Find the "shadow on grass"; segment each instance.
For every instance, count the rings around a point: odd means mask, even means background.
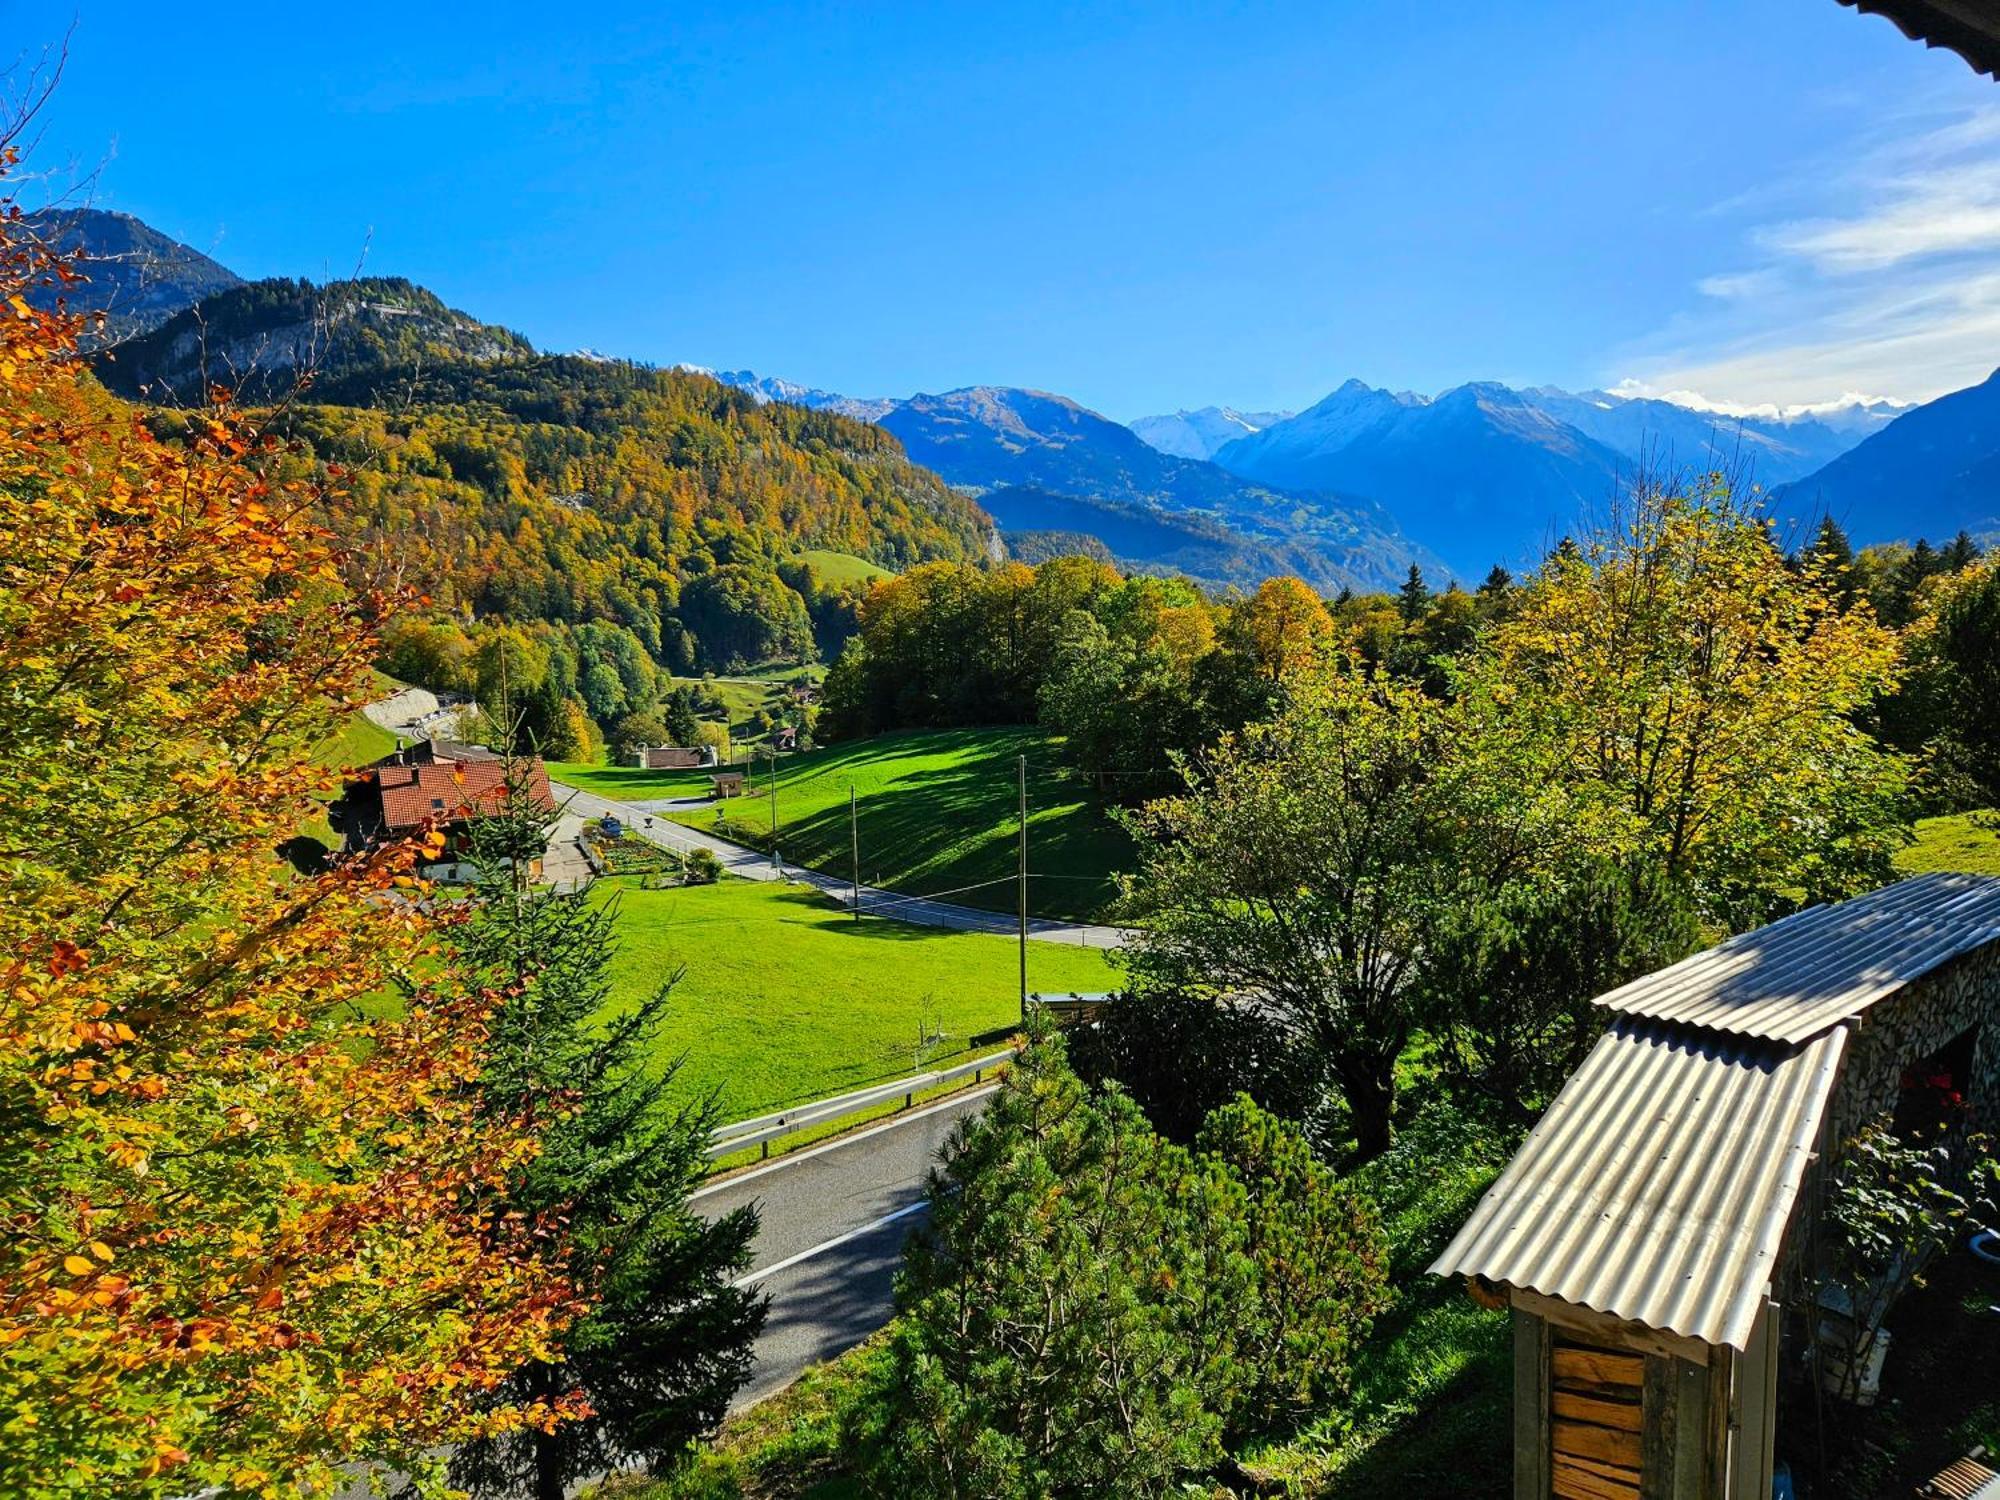
[[[936,937],[949,929],[911,923],[872,913],[865,906],[861,922],[854,921],[851,911],[833,905],[825,895],[808,886],[786,886],[776,894],[777,901],[809,908],[812,916],[825,919],[814,924],[817,929],[835,936],[862,937],[880,940],[908,941]]]

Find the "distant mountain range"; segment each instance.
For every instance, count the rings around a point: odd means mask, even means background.
[[[130,215],[86,208],[41,210],[26,216],[29,229],[58,254],[83,252],[76,268],[88,277],[88,284],[37,289],[28,300],[47,309],[66,296],[73,308],[106,314],[103,343],[111,343],[151,329],[209,295],[241,285],[243,279],[207,256],[163,234]]]
[[[1626,399],[1601,391],[1571,393],[1548,387],[1519,390],[1495,383],[1465,384],[1430,398],[1349,381],[1297,416],[1224,444],[1214,455],[1219,467],[1275,487],[1334,490],[1374,498],[1399,520],[1408,534],[1432,544],[1461,575],[1477,575],[1493,563],[1529,563],[1554,541],[1603,514],[1617,493],[1639,473],[1724,467],[1768,488],[1809,474],[1891,419],[1897,409],[1885,403],[1856,414],[1855,425],[1844,431],[1820,419],[1733,418],[1652,399]]]
[[[772,377],[760,377],[748,370],[720,371],[701,366],[683,363],[675,367],[693,373],[703,374],[748,393],[761,402],[783,402],[820,410],[829,410],[867,421],[878,421],[897,406],[898,402],[887,398],[854,398]]]
[[[1051,554],[1051,538],[1085,536],[1098,542],[1105,555],[1132,571],[1184,575],[1204,584],[1252,587],[1268,577],[1294,575],[1329,595],[1376,571],[1380,564],[1370,542],[1358,541],[1349,548],[1300,536],[1247,534],[1198,512],[1184,512],[1143,504],[1089,499],[1030,486],[1010,486],[983,492],[979,502],[994,518],[1009,554],[1029,561]]]
[[[1380,589],[1399,584],[1413,562],[1440,580],[1451,574],[1440,556],[1408,540],[1388,511],[1374,501],[1317,487],[1279,488],[1231,473],[1211,462],[1162,452],[1125,427],[1061,395],[1013,387],[978,386],[896,400],[859,400],[742,371],[712,373],[762,400],[785,400],[871,419],[900,439],[911,459],[976,495],[1012,488],[1097,506],[1099,521],[1125,538],[1124,546],[1089,525],[1000,521],[1034,530],[1082,530],[1101,537],[1121,560],[1153,566],[1180,566],[1167,560],[1181,544],[1135,553],[1130,546],[1141,535],[1160,542],[1165,533],[1128,525],[1133,506],[1182,521],[1202,521],[1203,558],[1222,571],[1187,570],[1211,581],[1253,585],[1273,571],[1262,559],[1280,555],[1294,560],[1283,568],[1327,589]]]
[[[2000,531],[2000,377],[1917,408],[1859,398],[1790,414],[1725,415],[1659,399],[1474,382],[1430,397],[1348,381],[1299,414],[1206,407],[1119,424],[1059,394],[985,385],[905,398],[861,398],[738,370],[700,371],[762,403],[777,401],[876,423],[898,438],[912,460],[975,496],[987,496],[1001,531],[1040,534],[1028,545],[1045,549],[1059,532],[1095,536],[1125,563],[1247,585],[1273,571],[1295,572],[1323,589],[1392,587],[1415,562],[1434,580],[1479,578],[1492,563],[1531,564],[1553,541],[1599,517],[1634,474],[1723,466],[1774,493],[1781,513],[1804,522],[1833,513],[1857,543]],[[414,381],[437,362],[532,358],[526,339],[456,311],[411,282],[382,277],[320,289],[288,280],[247,284],[225,267],[126,215],[79,209],[35,216],[36,228],[55,245],[82,248],[89,285],[67,289],[71,305],[107,311],[110,349],[97,361],[105,382],[133,397],[187,399],[214,380],[256,396],[286,385],[300,366],[316,368],[316,399],[342,401],[344,386],[372,389],[390,365],[407,366]]]

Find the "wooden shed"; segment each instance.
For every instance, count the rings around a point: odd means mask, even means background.
[[[2000,878],[1942,874],[1911,879],[1847,902],[1814,908],[1738,937],[1599,998],[1612,1024],[1431,1270],[1469,1278],[1476,1296],[1511,1308],[1514,1346],[1514,1490],[1518,1499],[1627,1500],[1766,1500],[1779,1448],[1780,1371],[1796,1371],[1823,1314],[1806,1305],[1820,1163],[1870,1120],[1920,1107],[1942,1077],[1961,1128],[1992,1127],[2000,1105]]]

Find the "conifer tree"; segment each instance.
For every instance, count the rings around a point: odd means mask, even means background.
[[[1831,515],[1823,518],[1813,541],[1807,550],[1805,561],[1817,568],[1825,584],[1840,601],[1843,608],[1852,604],[1859,591],[1859,583],[1855,573],[1855,555],[1847,534]]]
[[[1420,567],[1413,563],[1410,567],[1406,580],[1399,591],[1398,609],[1405,623],[1414,624],[1421,621],[1431,606],[1433,596],[1423,577]]]
[[[510,1211],[565,1221],[573,1275],[596,1301],[592,1313],[570,1329],[557,1359],[524,1366],[496,1398],[547,1399],[577,1391],[593,1415],[546,1431],[527,1430],[464,1446],[453,1459],[453,1480],[482,1495],[516,1494],[558,1500],[576,1480],[623,1466],[669,1467],[690,1441],[718,1423],[747,1374],[766,1304],[732,1282],[747,1269],[757,1218],[747,1207],[708,1223],[690,1207],[715,1113],[712,1099],[691,1098],[674,1086],[679,1061],[660,1059],[657,1039],[677,974],[634,1007],[605,1021],[614,940],[614,910],[581,892],[561,893],[532,882],[532,870],[547,846],[547,816],[526,794],[523,768],[510,765],[507,804],[473,828],[474,862],[481,872],[471,912],[454,941],[470,968],[505,996],[494,1017],[480,1086],[487,1109],[530,1113],[542,1121],[539,1153],[522,1167],[508,1191]]]
[[[1979,561],[1981,555],[1979,547],[1973,541],[1968,531],[1961,529],[1941,555],[1942,571],[1949,573],[1960,573],[1971,567]]]

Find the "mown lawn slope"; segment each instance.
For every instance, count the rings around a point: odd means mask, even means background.
[[[613,1006],[629,1005],[679,970],[683,971],[659,1050],[663,1058],[687,1054],[681,1081],[697,1091],[718,1090],[725,1116],[739,1119],[798,1100],[829,1095],[933,1066],[967,1051],[975,1034],[1013,1024],[1019,1015],[1017,946],[1009,938],[925,928],[873,917],[857,922],[809,888],[731,880],[712,886],[647,891],[632,879],[598,881],[592,899],[618,902],[617,949],[611,964]],[[1031,941],[1029,979],[1032,988],[1097,991],[1115,988],[1120,980],[1102,951]]]

